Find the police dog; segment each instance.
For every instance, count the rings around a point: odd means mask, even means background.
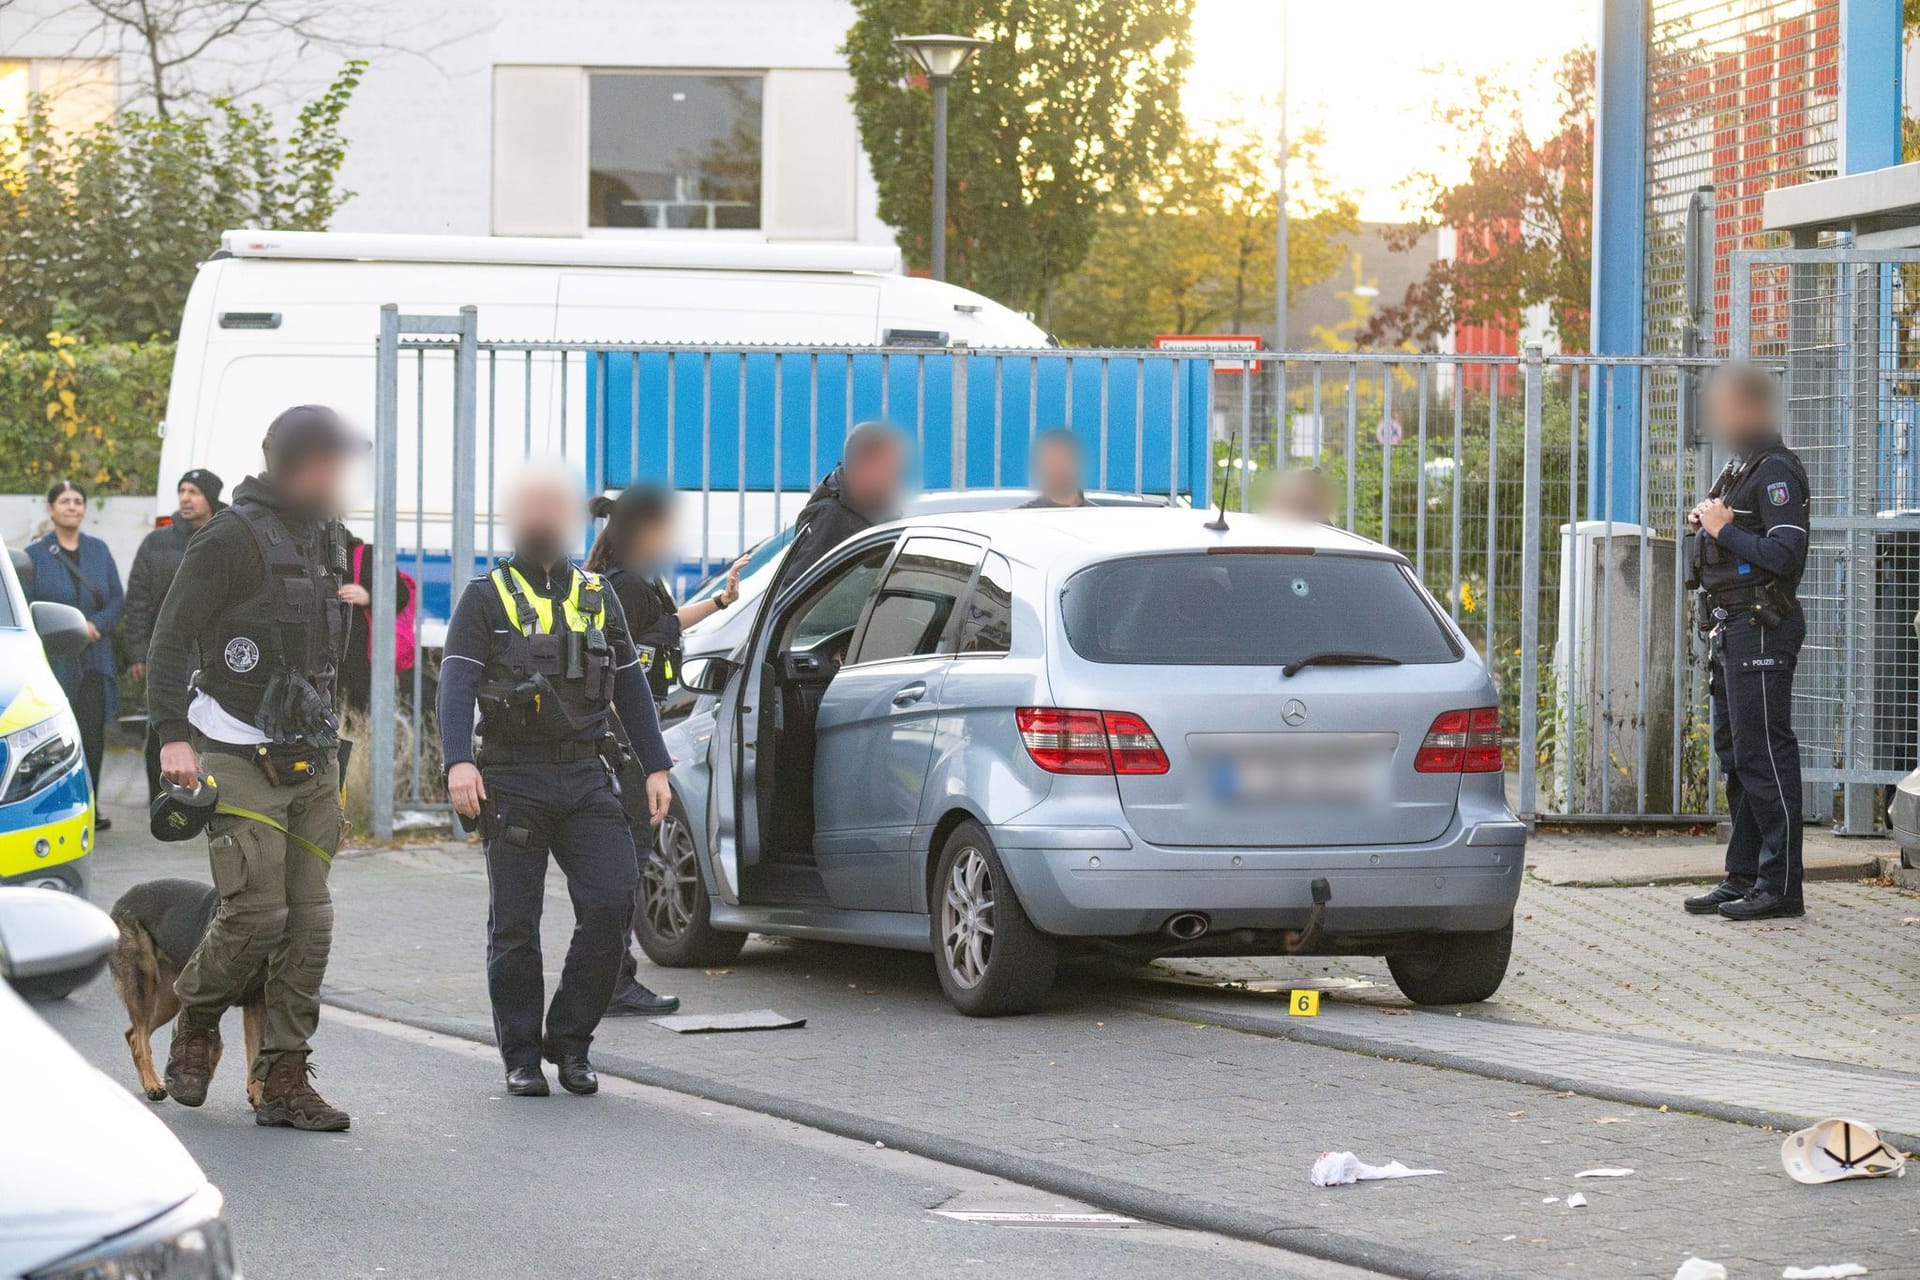
[[[168,1097],[150,1051],[152,1033],[174,1020],[181,1006],[173,988],[178,975],[207,931],[218,907],[219,895],[213,886],[189,880],[167,878],[138,883],[121,896],[109,912],[120,933],[107,964],[131,1020],[125,1035],[146,1098],[157,1102]],[[243,1035],[248,1071],[247,1091],[250,1103],[258,1104],[261,1085],[251,1076],[251,1064],[257,1058],[264,1032],[264,991],[266,975],[264,967],[238,1000],[243,1014]]]

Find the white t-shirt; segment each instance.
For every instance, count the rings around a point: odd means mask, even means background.
[[[195,690],[187,715],[189,723],[207,737],[216,741],[236,745],[253,745],[267,743],[268,736],[255,725],[239,720],[228,712],[212,697],[202,690]]]

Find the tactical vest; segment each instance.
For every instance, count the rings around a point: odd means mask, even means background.
[[[506,744],[531,738],[589,738],[604,732],[616,676],[612,649],[605,632],[606,586],[599,576],[569,567],[572,577],[567,595],[556,602],[537,594],[512,565],[504,562],[472,585],[496,591],[511,628],[504,637],[496,637],[481,689],[482,733],[489,741]]]
[[[1708,497],[1724,500],[1734,511],[1732,524],[1759,537],[1765,534],[1765,523],[1760,513],[1763,494],[1758,476],[1762,462],[1777,456],[1790,464],[1803,491],[1809,487],[1806,471],[1795,453],[1780,441],[1731,461],[1709,489]],[[1751,565],[1710,537],[1698,537],[1693,540],[1696,578],[1704,590],[1716,592],[1738,587],[1761,586],[1776,580],[1775,576],[1758,565]],[[1797,587],[1797,579],[1781,580],[1788,592]]]
[[[226,603],[212,623],[212,650],[204,653],[197,683],[230,714],[258,726],[277,742],[304,737],[323,741],[337,730],[332,718],[335,675],[347,642],[349,606],[338,597],[338,584],[329,561],[329,525],[317,525],[305,537],[296,537],[276,511],[266,506],[243,500],[228,508],[251,534],[263,566],[262,583],[249,595]]]
[[[683,646],[679,644],[657,644],[644,639],[643,631],[630,611],[626,620],[641,668],[647,676],[652,694],[656,701],[666,698],[671,694],[683,656]],[[658,578],[645,579],[630,574],[642,590],[651,594],[657,602],[662,617],[673,613],[677,607],[666,584]],[[619,594],[615,581],[627,570],[615,569],[608,576],[608,585]]]

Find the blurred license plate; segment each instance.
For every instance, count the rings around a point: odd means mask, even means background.
[[[1211,798],[1228,804],[1348,804],[1375,800],[1382,796],[1393,744],[1392,735],[1301,735],[1290,735],[1281,742],[1225,751],[1208,758],[1206,773]]]

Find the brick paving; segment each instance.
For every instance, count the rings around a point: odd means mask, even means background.
[[[1129,1010],[1112,971],[1092,966],[1070,972],[1043,1014],[1001,1021],[963,1020],[948,1009],[925,957],[757,940],[727,970],[643,974],[654,986],[681,993],[691,1011],[771,1007],[810,1019],[805,1031],[679,1038],[639,1021],[608,1022],[595,1049],[604,1067],[672,1075],[698,1089],[749,1091],[935,1155],[967,1148],[1022,1169],[1029,1181],[1106,1185],[1131,1206],[1162,1197],[1173,1217],[1202,1212],[1245,1233],[1375,1264],[1396,1274],[1499,1276],[1668,1276],[1690,1254],[1721,1260],[1735,1276],[1778,1275],[1783,1266],[1856,1261],[1880,1277],[1920,1277],[1920,1178],[1802,1189],[1779,1171],[1777,1132],[1636,1106]],[[343,857],[334,868],[339,927],[326,995],[334,1001],[484,1037],[488,1025],[483,980],[484,879],[473,851],[452,845]],[[103,839],[95,875],[102,902],[136,879],[171,873],[205,878],[202,850],[152,844],[126,824]],[[1321,1190],[1308,1185],[1305,1170],[1324,1147],[1447,1170],[1446,1177]],[[548,951],[556,959],[571,920],[557,877],[549,884]],[[1420,1016],[1468,1035],[1508,1031],[1499,1020]],[[1573,1181],[1575,1171],[1605,1164],[1635,1168],[1629,1179]],[[1328,1020],[1415,1023],[1343,1005]],[[1563,1197],[1584,1191],[1591,1206],[1570,1211]]]
[[[1743,926],[1717,917],[1691,917],[1678,908],[1686,887],[1572,888],[1530,880],[1523,887],[1513,961],[1505,983],[1492,1001],[1462,1011],[1474,1017],[1668,1041],[1704,1048],[1805,1058],[1899,1072],[1920,1072],[1920,895],[1870,882],[1819,882],[1806,886],[1807,916]],[[1157,964],[1167,975],[1263,990],[1324,984],[1336,1001],[1407,1007],[1380,960],[1344,957],[1293,961],[1283,959],[1171,960]]]

